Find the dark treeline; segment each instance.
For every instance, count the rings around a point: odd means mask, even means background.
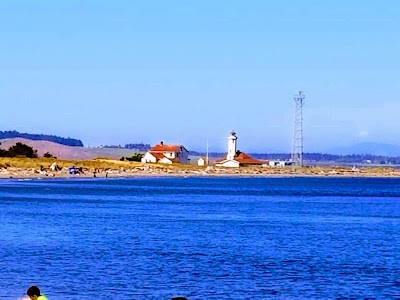
[[[124,146],[118,145],[106,145],[102,147],[105,148],[111,148],[128,149],[133,149],[139,151],[147,151],[151,148],[150,144],[138,143],[131,143],[129,144],[125,144]]]
[[[126,161],[124,160],[128,161],[141,162],[142,157],[143,159],[144,154],[140,153],[135,153],[135,154],[129,157],[123,157],[119,159],[122,161]]]
[[[400,164],[400,157],[381,156],[377,155],[365,154],[339,155],[323,153],[305,153],[303,157],[305,161],[312,162],[326,162],[349,163],[362,163],[385,164]],[[261,159],[280,160],[287,160],[291,158],[291,154],[285,153],[272,153],[270,154],[251,154],[253,157]]]
[[[18,142],[13,146],[11,146],[8,150],[0,149],[0,157],[19,157],[36,158],[38,157],[37,152],[36,150],[29,146]],[[1,148],[1,143],[0,146]]]
[[[65,138],[57,136],[52,135],[36,134],[20,133],[16,131],[0,131],[0,139],[13,138],[23,138],[31,140],[43,140],[52,142],[64,145],[71,146],[83,147],[83,144],[81,140],[70,138]]]
[[[396,157],[382,156],[366,154],[361,155],[357,154],[347,155],[338,155],[322,153],[305,153],[303,157],[305,161],[312,162],[325,162],[348,163],[361,163],[384,164],[400,164],[400,157]],[[287,153],[250,153],[250,155],[255,158],[269,160],[280,160],[282,161],[291,159],[291,154]],[[209,157],[214,158],[220,158],[226,156],[226,153],[212,152],[214,153],[209,153]],[[190,155],[201,156],[205,156],[205,153],[200,152],[190,151]]]
[[[134,143],[130,144],[125,144],[125,148],[130,149],[137,149],[139,151],[147,151],[151,148],[150,144],[138,143]]]

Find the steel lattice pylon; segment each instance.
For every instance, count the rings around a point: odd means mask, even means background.
[[[299,91],[294,97],[295,105],[295,117],[294,132],[292,150],[292,154],[291,159],[294,164],[298,166],[303,166],[303,105],[305,96],[303,92]]]

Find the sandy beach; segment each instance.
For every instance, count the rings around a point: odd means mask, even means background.
[[[115,160],[104,159],[72,161],[44,159],[28,159],[22,158],[6,159],[2,158],[0,161],[0,178],[111,178],[141,176],[290,176],[336,176],[355,177],[400,177],[400,170],[392,168],[380,168],[374,167],[368,168],[332,167],[311,167],[295,168],[291,167],[283,168],[259,167],[224,168],[212,166],[200,167],[193,165],[180,165],[144,164],[136,162],[126,162]],[[69,174],[68,168],[74,166],[81,171],[77,174]],[[53,166],[57,166],[56,171]]]

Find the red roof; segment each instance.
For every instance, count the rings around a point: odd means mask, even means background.
[[[166,152],[175,151],[179,151],[181,147],[184,147],[180,145],[172,145],[162,144],[158,144],[154,146],[150,149],[150,152]]]
[[[151,152],[150,150],[150,154],[152,155],[158,160],[166,156],[163,155],[163,153],[157,152]]]
[[[242,164],[263,164],[264,162],[260,160],[255,159],[251,157],[245,153],[241,152],[238,156],[235,156],[235,160]]]
[[[161,159],[165,158],[171,161],[171,162],[180,163],[179,159],[177,158],[172,158],[166,157],[163,153],[159,152],[148,152],[155,157],[158,162]]]
[[[243,152],[239,152],[238,150],[239,155],[237,155],[234,157],[234,161],[235,160],[241,164],[249,165],[251,164],[256,165],[260,165],[266,162],[263,162],[265,161],[255,159]],[[218,163],[222,162],[226,160],[226,158],[222,158],[217,160],[213,163]]]

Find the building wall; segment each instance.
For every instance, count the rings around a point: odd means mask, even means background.
[[[205,166],[205,160],[203,158],[199,158],[197,162],[197,165],[200,166]]]
[[[164,164],[172,164],[172,161],[166,157],[162,158],[157,162]]]
[[[176,156],[181,164],[189,164],[189,159],[188,155],[189,155],[188,151],[182,146],[181,146]]]
[[[168,158],[174,159],[176,156],[176,152],[174,151],[170,151],[172,152],[163,152],[163,155]]]
[[[232,167],[237,168],[241,165],[240,164],[238,161],[234,160],[228,160],[224,161],[220,163],[215,164],[216,166],[225,167]]]
[[[268,165],[271,167],[277,167],[282,168],[288,166],[292,165],[291,164],[290,162],[286,161],[269,161]]]
[[[156,157],[153,156],[150,152],[146,152],[146,153],[141,160],[142,163],[156,163],[157,161]]]
[[[233,160],[236,154],[237,148],[237,137],[234,135],[230,135],[228,138],[228,148],[227,159],[229,160]]]

